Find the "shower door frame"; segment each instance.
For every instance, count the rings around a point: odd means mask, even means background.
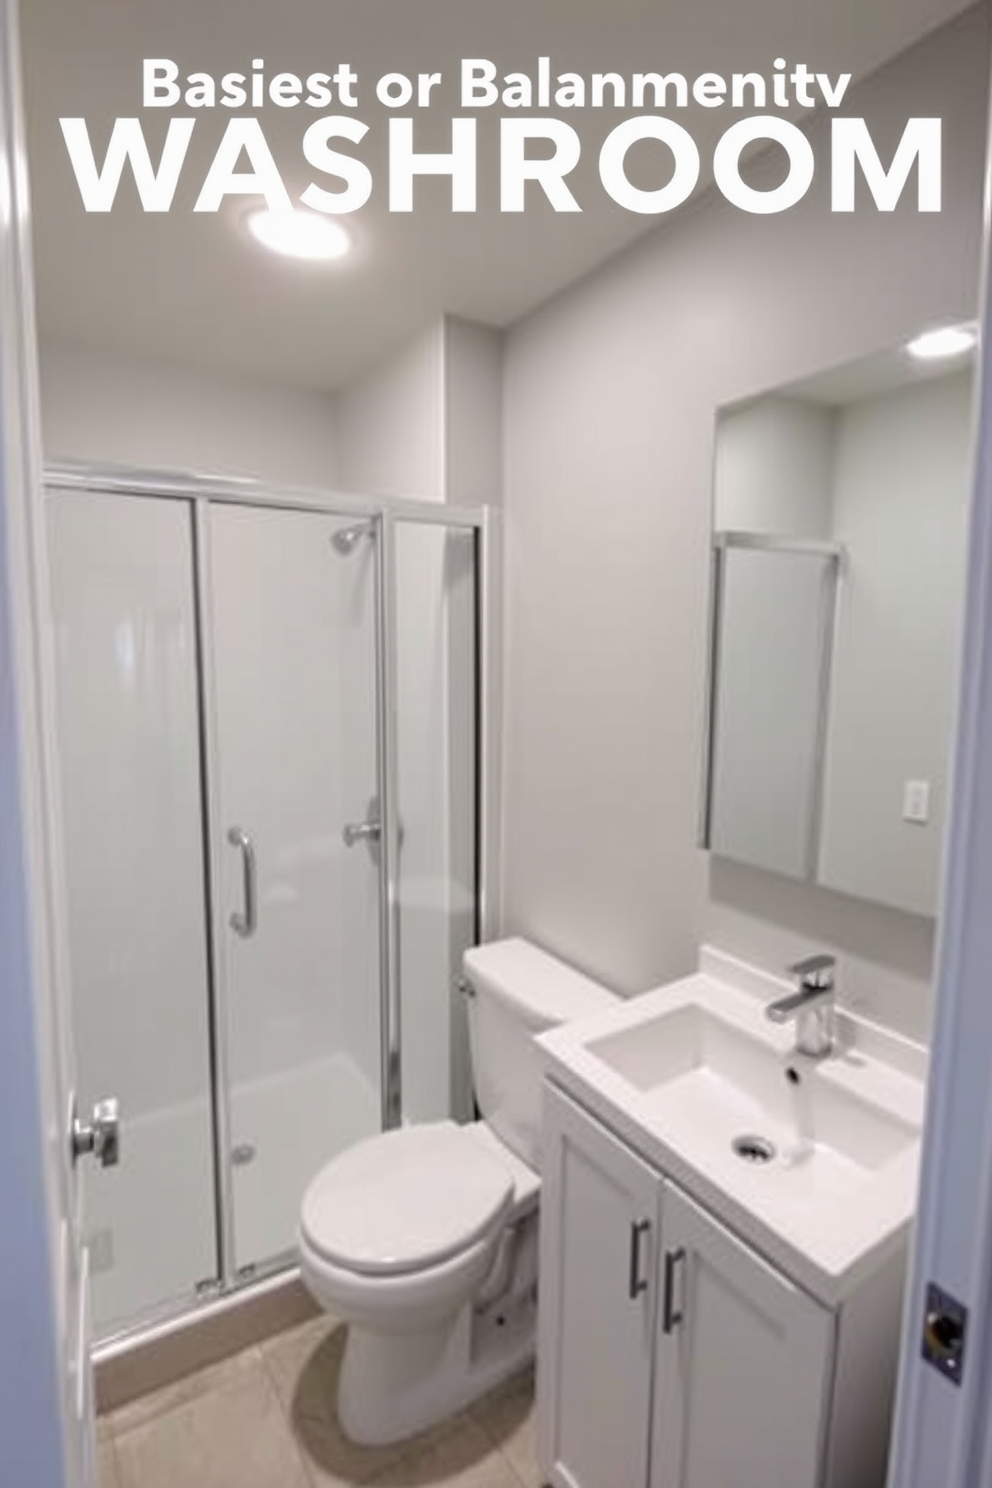
[[[42,489],[47,493],[96,493],[185,502],[190,512],[195,608],[205,895],[204,908],[207,924],[211,1094],[217,1275],[199,1282],[190,1296],[159,1305],[101,1340],[93,1354],[98,1363],[164,1335],[253,1289],[291,1276],[297,1265],[292,1249],[239,1272],[235,1262],[233,1189],[230,1163],[229,1052],[223,919],[219,906],[221,836],[217,814],[219,765],[215,704],[209,548],[209,507],[227,505],[370,520],[376,535],[374,629],[377,772],[382,828],[379,876],[380,1047],[382,1129],[398,1125],[402,1118],[396,697],[396,526],[409,522],[473,533],[475,548],[475,940],[490,938],[497,919],[496,771],[492,767],[498,745],[496,695],[500,522],[493,507],[403,498],[371,498],[351,493],[281,485],[255,480],[86,464],[57,464],[45,469]]]

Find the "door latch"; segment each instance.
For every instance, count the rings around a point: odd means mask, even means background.
[[[81,1155],[93,1155],[103,1168],[118,1165],[120,1154],[120,1132],[119,1103],[115,1097],[98,1102],[94,1107],[91,1122],[85,1123],[79,1119],[73,1099],[70,1129],[70,1154],[74,1166]]]
[[[967,1317],[967,1308],[959,1301],[931,1281],[927,1287],[922,1346],[923,1358],[955,1384],[960,1384],[962,1378]]]

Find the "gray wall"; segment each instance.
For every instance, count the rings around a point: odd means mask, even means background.
[[[502,427],[503,333],[453,317],[444,317],[445,352],[445,495],[448,501],[468,505],[484,503],[499,504],[502,492]]]
[[[752,870],[708,862],[695,846],[700,776],[713,420],[716,407],[904,339],[933,320],[974,316],[977,298],[989,38],[984,8],[975,8],[852,91],[844,113],[866,116],[878,149],[890,157],[909,115],[938,115],[944,119],[944,202],[941,214],[919,215],[905,204],[889,215],[865,205],[851,216],[829,213],[826,121],[811,125],[818,172],[809,196],[788,214],[749,218],[712,195],[516,327],[506,348],[507,704],[504,734],[504,921],[628,992],[692,969],[701,939],[773,967],[812,945],[833,945],[841,955],[843,994],[880,1018],[919,1034],[928,1026],[930,932],[926,922]]]
[[[714,455],[715,525],[718,529],[754,531],[814,539],[829,539],[832,531],[833,416],[830,408],[785,395],[772,395],[728,411],[720,417]]]

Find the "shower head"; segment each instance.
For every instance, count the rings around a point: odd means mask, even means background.
[[[338,553],[346,556],[350,554],[363,536],[372,537],[374,528],[372,521],[362,521],[336,531],[331,538],[332,545]]]

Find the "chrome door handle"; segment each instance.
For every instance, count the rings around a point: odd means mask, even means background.
[[[344,826],[342,834],[345,845],[351,847],[360,842],[379,842],[381,838],[381,821],[371,819],[358,823],[349,823]]]
[[[648,1282],[641,1274],[641,1240],[650,1232],[651,1224],[647,1218],[631,1222],[630,1235],[628,1293],[630,1299],[635,1300],[643,1292],[647,1292]]]
[[[682,1309],[676,1310],[674,1304],[674,1287],[676,1267],[685,1260],[686,1252],[682,1246],[672,1251],[666,1251],[664,1259],[664,1282],[662,1331],[669,1335],[683,1320]]]
[[[114,1097],[99,1102],[94,1106],[91,1123],[83,1123],[78,1116],[74,1099],[72,1106],[70,1130],[70,1152],[73,1165],[84,1155],[93,1155],[103,1168],[118,1165],[120,1154],[120,1134],[119,1103]]]
[[[240,850],[242,857],[243,889],[244,908],[242,913],[235,912],[230,915],[229,923],[232,929],[243,938],[249,938],[255,933],[257,926],[257,871],[255,851],[251,837],[239,827],[232,827],[228,833],[228,842]]]

